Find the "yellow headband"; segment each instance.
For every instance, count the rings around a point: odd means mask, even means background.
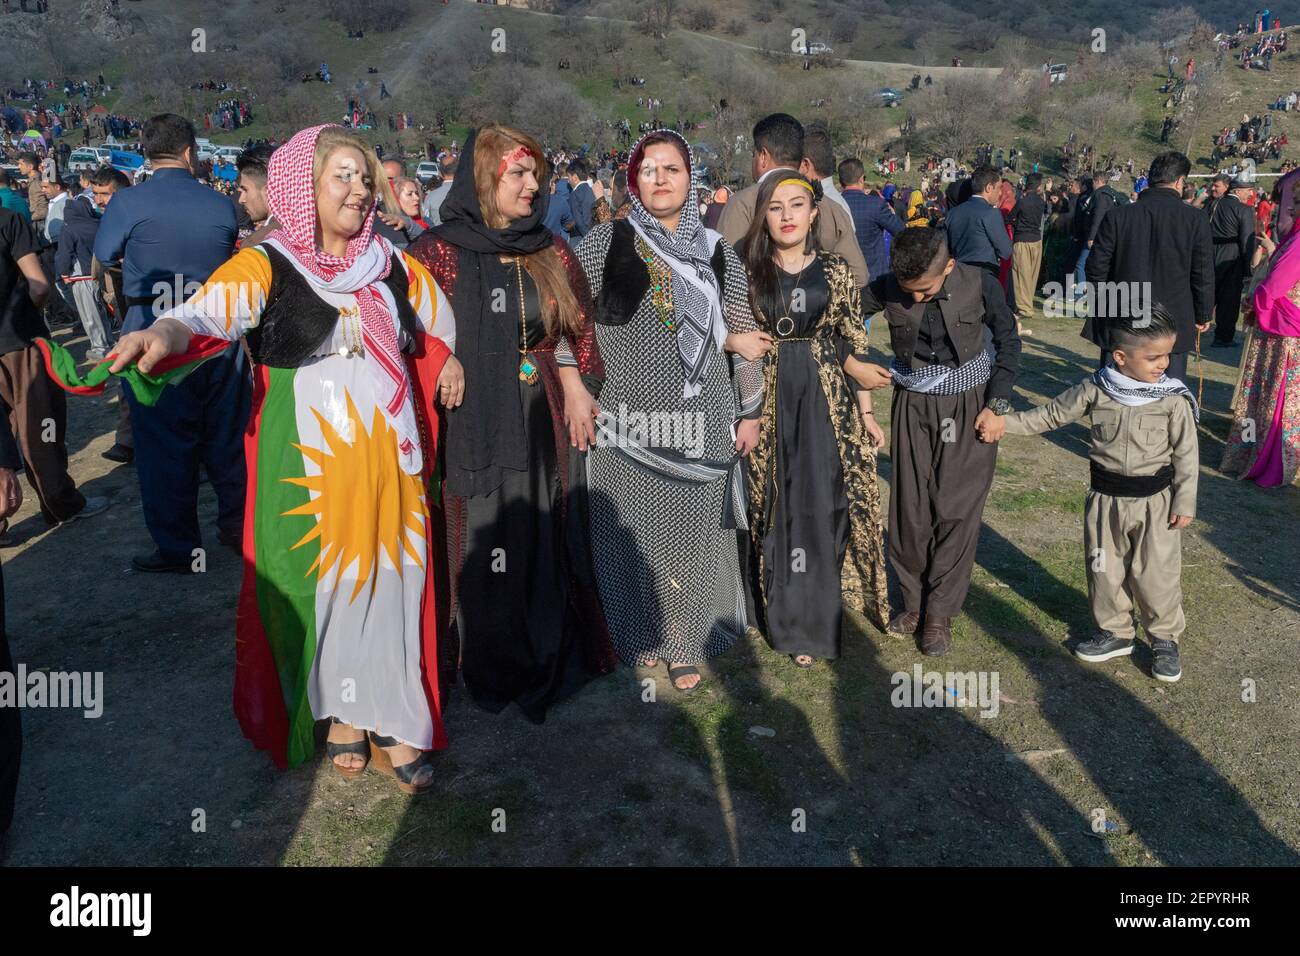
[[[801,186],[807,189],[815,197],[815,193],[812,186],[805,180],[793,178],[788,178],[781,181],[777,184],[777,188],[789,184],[793,184]]]

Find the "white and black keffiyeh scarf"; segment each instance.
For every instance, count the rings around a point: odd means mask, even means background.
[[[1094,372],[1093,382],[1116,402],[1128,406],[1142,406],[1171,395],[1181,395],[1191,403],[1194,419],[1199,422],[1200,409],[1195,397],[1182,381],[1163,374],[1157,383],[1141,382],[1125,375],[1113,366],[1108,365]]]
[[[900,362],[895,358],[890,368],[890,373],[895,385],[908,391],[926,394],[957,395],[986,384],[992,375],[994,356],[991,331],[986,326],[984,330],[985,346],[980,353],[955,368],[941,365],[925,365],[913,368]]]
[[[638,143],[630,157],[628,179],[632,211],[628,218],[635,232],[671,269],[672,299],[679,355],[683,372],[683,398],[694,398],[700,393],[712,351],[711,344],[721,351],[727,336],[720,288],[711,264],[711,258],[721,235],[702,224],[697,201],[699,183],[689,144],[675,131],[661,129],[646,134]],[[642,160],[644,139],[657,134],[665,134],[677,140],[690,168],[690,188],[675,230],[670,232],[642,203],[636,190],[637,177]]]

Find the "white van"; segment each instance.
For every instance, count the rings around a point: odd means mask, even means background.
[[[422,186],[427,186],[430,181],[436,176],[441,176],[439,164],[435,161],[424,161],[419,163],[416,172],[416,178]]]
[[[73,150],[69,156],[68,165],[69,171],[74,172],[93,171],[105,165],[112,165],[112,155],[111,150],[105,147],[83,147]]]
[[[242,147],[234,146],[218,146],[214,148],[214,157],[228,163],[234,164],[244,151]]]

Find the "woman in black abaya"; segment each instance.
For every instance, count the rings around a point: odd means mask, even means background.
[[[453,186],[441,208],[442,225],[422,235],[407,251],[428,268],[452,302],[457,324],[457,356],[466,371],[463,404],[448,413],[445,439],[444,494],[453,621],[460,638],[462,675],[474,702],[495,713],[515,701],[530,720],[541,723],[549,706],[578,689],[591,674],[611,671],[614,658],[591,574],[582,455],[594,438],[595,398],[602,372],[591,319],[590,294],[572,251],[543,226],[549,169],[538,142],[518,130],[494,125],[477,131],[467,141]]]

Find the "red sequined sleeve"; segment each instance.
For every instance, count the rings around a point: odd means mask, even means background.
[[[557,237],[555,247],[564,264],[580,310],[581,330],[579,334],[566,333],[566,341],[577,363],[580,372],[590,387],[593,383],[602,383],[604,379],[604,369],[595,334],[594,309],[589,285],[577,256],[565,241]]]
[[[455,310],[454,296],[459,250],[455,246],[426,232],[407,248],[406,253],[421,263],[430,273]]]

